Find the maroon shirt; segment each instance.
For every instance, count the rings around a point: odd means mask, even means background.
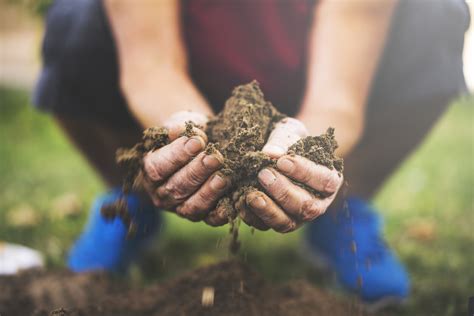
[[[249,82],[254,79],[259,81],[267,99],[271,101],[279,110],[289,115],[294,115],[299,108],[306,81],[306,70],[309,32],[312,23],[313,0],[262,0],[258,1],[244,0],[237,1],[223,0],[211,0],[189,1],[183,0],[182,7],[184,35],[187,47],[191,73],[194,82],[207,98],[213,108],[218,111],[222,108],[232,89],[236,85]]]

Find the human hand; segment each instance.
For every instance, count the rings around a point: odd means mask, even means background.
[[[230,184],[230,181],[217,171],[222,167],[223,159],[222,155],[217,152],[210,154],[203,152],[207,142],[207,137],[203,130],[197,127],[193,128],[196,135],[190,137],[180,136],[185,130],[185,123],[191,121],[200,126],[205,127],[207,120],[206,116],[197,112],[181,111],[172,115],[164,124],[168,130],[171,143],[155,151],[147,153],[144,158],[145,187],[155,206],[161,208],[173,210],[179,215],[193,221],[203,220],[210,210],[214,208],[219,198],[223,195]]]
[[[323,214],[333,201],[343,182],[343,177],[336,171],[315,163],[303,157],[295,155],[286,155],[288,148],[301,138],[308,136],[308,131],[302,122],[293,118],[285,118],[276,125],[262,151],[272,157],[278,159],[276,168],[265,168],[258,173],[258,180],[266,192],[254,191],[249,193],[238,201],[236,205],[240,216],[247,224],[261,230],[273,229],[278,232],[284,233],[293,231],[298,228],[304,223],[311,221]],[[321,193],[323,197],[318,197],[307,190],[293,183],[290,179],[303,184]]]

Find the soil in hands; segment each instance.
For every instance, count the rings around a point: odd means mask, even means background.
[[[224,157],[224,166],[220,172],[232,178],[232,186],[229,190],[218,202],[215,211],[224,212],[231,223],[234,239],[236,239],[238,224],[234,223],[238,215],[234,205],[244,194],[254,190],[263,190],[257,179],[258,172],[268,166],[274,166],[276,161],[265,154],[261,151],[276,123],[285,118],[269,101],[265,100],[264,95],[257,82],[253,82],[234,88],[231,97],[227,100],[223,111],[209,120],[205,131],[208,137],[209,143],[206,149],[206,153],[210,154],[218,150]],[[130,149],[123,149],[118,152],[117,162],[127,170],[127,175],[124,180],[123,189],[125,193],[131,190],[140,190],[143,177],[143,155],[149,151],[157,150],[169,143],[167,129],[156,127],[145,130],[142,141]],[[302,156],[322,165],[342,173],[343,169],[343,161],[334,154],[337,144],[334,135],[334,128],[329,128],[325,134],[318,136],[310,136],[300,140],[289,148],[288,153]],[[103,215],[109,218],[119,215],[129,227],[129,232],[133,233],[134,227],[133,223],[129,217],[124,200],[119,200],[114,204],[104,207],[102,211]],[[184,135],[191,137],[194,123],[188,121]],[[320,194],[310,189],[315,195]]]
[[[279,285],[268,284],[258,273],[239,261],[228,261],[195,270],[162,284],[156,284],[143,288],[128,288],[106,278],[104,274],[90,273],[75,275],[69,272],[55,272],[33,271],[24,273],[19,276],[0,277],[0,315],[75,315],[133,316],[160,315],[312,315],[330,315],[334,316],[351,315],[362,315],[360,306],[353,302],[315,288],[306,281],[301,280]]]

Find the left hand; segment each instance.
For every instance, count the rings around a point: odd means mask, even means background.
[[[289,147],[301,138],[308,136],[308,131],[302,122],[293,118],[285,118],[276,125],[262,151],[272,157],[278,159],[276,168],[266,168],[260,171],[258,175],[259,182],[264,188],[265,192],[258,191],[250,192],[236,204],[242,220],[249,225],[261,230],[265,230],[270,228],[282,233],[290,232],[300,227],[303,223],[311,221],[323,214],[333,201],[343,182],[343,178],[335,169],[331,170],[325,166],[319,165],[301,156],[295,156],[285,155]],[[293,183],[289,178],[306,185],[323,194],[323,198],[316,197],[312,193]]]
[[[193,126],[194,136],[180,136],[185,130],[185,122],[191,121],[205,128],[207,117],[200,113],[188,111],[181,111],[175,113],[162,124],[168,131],[168,135],[171,142],[165,146],[146,154],[143,160],[145,174],[144,181],[144,187],[156,207],[173,211],[179,215],[192,221],[202,221],[214,207],[230,185],[230,180],[217,172],[223,166],[223,156],[218,152],[207,154],[203,152],[208,141],[204,130]]]

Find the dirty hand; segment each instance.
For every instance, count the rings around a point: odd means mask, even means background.
[[[202,220],[215,205],[230,184],[229,180],[216,172],[222,167],[223,157],[219,152],[207,155],[204,151],[207,141],[207,137],[203,130],[194,127],[195,135],[191,137],[180,136],[185,130],[185,123],[191,121],[200,126],[205,126],[207,122],[207,117],[201,113],[186,111],[181,111],[172,115],[163,125],[168,129],[171,143],[155,151],[147,153],[144,158],[145,187],[155,206],[175,211],[178,215],[194,221]]]
[[[285,118],[276,125],[262,151],[277,159],[276,169],[272,168],[265,168],[258,173],[258,180],[266,192],[255,191],[247,194],[244,200],[237,202],[241,218],[248,224],[258,229],[265,230],[271,228],[278,232],[285,233],[295,230],[305,222],[311,221],[325,212],[334,199],[343,182],[343,177],[339,175],[337,171],[315,163],[303,157],[295,155],[286,155],[288,148],[301,138],[308,136],[308,131],[302,122],[293,118]],[[323,198],[316,197],[312,193],[293,183],[290,178],[311,188],[323,194]]]

